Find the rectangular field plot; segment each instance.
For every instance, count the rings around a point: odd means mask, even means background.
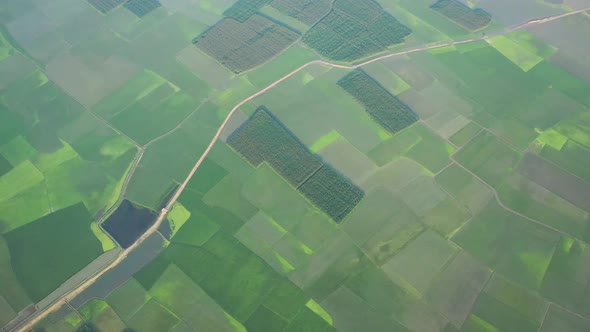
[[[540,288],[559,241],[559,233],[529,221],[500,207],[496,202],[492,201],[480,214],[453,236],[453,242],[498,272],[521,285],[534,289]]]
[[[432,9],[438,12],[454,22],[468,30],[475,31],[485,28],[491,23],[491,15],[482,9],[472,9],[457,0],[440,0],[431,6]]]
[[[375,81],[362,70],[356,70],[341,79],[337,84],[363,104],[368,112],[374,120],[391,133],[395,133],[416,122],[418,118],[412,110],[402,102],[383,88],[380,84]]]
[[[266,161],[281,175],[335,221],[340,222],[358,203],[364,195],[362,191],[346,178],[327,165],[314,155],[271,114],[265,108],[259,108],[248,121],[228,138],[228,143],[254,165],[257,166]]]
[[[327,0],[272,0],[270,5],[283,13],[296,19],[308,25],[312,26],[328,13],[331,9],[331,1]]]
[[[264,6],[270,2],[270,0],[239,0],[235,3],[223,13],[225,17],[234,19],[240,22],[244,22],[250,18],[254,15]]]
[[[544,322],[539,331],[542,332],[558,332],[562,331],[575,332],[581,332],[590,330],[590,320],[583,318],[555,305],[551,305]]]
[[[87,0],[90,4],[103,13],[107,13],[125,2],[127,0]]]
[[[449,319],[456,327],[460,327],[466,319],[481,291],[492,273],[492,271],[465,252],[460,252],[457,256],[441,274],[435,283],[434,287],[429,290],[427,296],[429,302]]]
[[[307,32],[304,36],[303,41],[322,55],[335,60],[344,61],[353,61],[385,50],[393,45],[403,43],[406,37],[411,34],[411,29],[402,24],[390,14],[384,11],[378,3],[372,0],[336,0],[333,4],[333,9]]]
[[[578,314],[581,314],[587,317],[590,312],[588,308],[588,289],[583,285],[587,285],[590,278],[590,253],[588,245],[565,236],[561,238],[545,274],[541,287],[540,293],[546,298],[559,305]]]
[[[319,170],[300,186],[299,190],[317,206],[337,222],[341,222],[360,201],[364,195],[363,191],[350,182],[349,180],[328,166],[324,166]]]
[[[477,175],[493,187],[498,187],[502,182],[512,171],[522,157],[520,153],[512,149],[507,145],[488,132],[484,132],[475,138],[456,155],[456,160],[462,165]]]
[[[157,0],[128,0],[124,5],[124,7],[140,18],[148,14],[161,6],[160,2]]]
[[[248,121],[228,138],[228,144],[240,153],[251,163],[255,166],[259,166],[264,161],[268,162],[276,171],[287,179],[293,186],[298,187],[315,172],[322,167],[322,162],[307,150],[305,146],[298,141],[273,115],[264,108],[259,108]]]
[[[10,232],[5,235],[15,273],[32,300],[36,302],[42,299],[53,291],[70,277],[79,271],[102,253],[101,243],[95,237],[91,230],[90,224],[92,219],[83,203],[80,203],[55,212]]]
[[[438,274],[451,259],[456,255],[459,250],[458,248],[431,230],[426,230],[414,240],[404,247],[405,248],[383,265],[383,269],[390,278],[397,283],[404,286],[409,292],[424,294],[433,283]]]
[[[229,18],[225,18],[195,39],[194,42],[196,46],[235,73],[239,73],[253,68],[269,60],[298,39],[299,34],[260,15],[253,15],[243,22]]]

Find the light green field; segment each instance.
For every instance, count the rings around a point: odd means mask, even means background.
[[[512,39],[506,36],[498,36],[485,40],[491,45],[516,65],[526,72],[528,71],[544,60],[541,56],[539,56],[526,47],[521,45]]]
[[[382,85],[388,91],[395,96],[399,95],[410,88],[410,85],[395,73],[388,68],[387,66],[380,62],[376,62],[364,67],[363,66],[363,70]]]
[[[51,332],[75,332],[90,324],[100,331],[194,331],[333,332],[338,331],[553,332],[590,330],[590,215],[582,195],[565,197],[565,181],[544,182],[527,178],[525,156],[535,155],[584,184],[590,180],[590,92],[585,44],[570,41],[583,39],[586,15],[575,15],[509,32],[511,27],[569,9],[546,1],[523,0],[502,11],[500,4],[481,0],[462,1],[472,8],[483,7],[493,13],[491,25],[482,31],[470,33],[430,8],[435,0],[335,0],[335,11],[345,4],[372,20],[378,4],[413,31],[406,41],[386,51],[392,53],[472,39],[477,41],[401,54],[369,64],[362,69],[415,112],[421,121],[395,135],[385,132],[366,110],[336,83],[350,70],[313,64],[241,107],[168,214],[172,235],[156,257],[141,268],[131,255],[112,273],[129,273],[110,290],[110,271],[95,284],[106,298],[95,298],[75,310],[66,307],[34,328]],[[234,106],[306,63],[320,58],[302,43],[295,43],[267,62],[238,76],[193,45],[192,40],[224,18],[227,9],[246,0],[169,0],[141,19],[121,5],[104,15],[82,0],[21,0],[0,4],[0,326],[6,323],[25,307],[40,300],[115,244],[96,224],[121,196],[158,212],[165,198],[182,183]],[[266,163],[255,168],[224,142],[260,105],[266,107],[311,151],[365,192],[361,201],[340,224],[333,221]],[[310,28],[266,3],[260,13],[303,33]],[[354,29],[354,22],[342,22],[341,29]],[[389,31],[371,31],[376,40]],[[564,37],[562,45],[546,30]],[[579,6],[578,0],[564,0],[568,6]],[[141,154],[137,169],[130,167]],[[233,30],[223,36],[231,42]],[[248,31],[254,39],[260,31]]]
[[[136,280],[132,278],[116,289],[106,298],[106,300],[110,307],[113,308],[119,317],[125,321],[128,321],[133,315],[136,312],[146,303],[147,303],[150,297],[140,284]]]
[[[25,161],[17,166],[12,170],[1,177],[0,178],[0,201],[4,201],[13,197],[33,187],[44,179],[43,175],[30,161]]]
[[[437,274],[444,266],[457,252],[458,250],[455,246],[432,231],[425,231],[395,256],[384,264],[383,268],[386,274],[393,280],[403,286],[410,292],[415,293],[424,294],[434,280]]]
[[[166,270],[161,277],[151,289],[150,294],[161,304],[165,306],[172,312],[185,322],[189,327],[196,330],[213,331],[245,331],[244,327],[226,312],[187,276],[179,268],[172,264]]]

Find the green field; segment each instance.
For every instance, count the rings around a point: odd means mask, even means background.
[[[102,248],[100,243],[94,236],[90,228],[91,218],[83,204],[78,204],[56,212],[5,234],[6,242],[10,252],[13,267],[15,274],[32,300],[39,301],[50,293],[70,277],[88,264],[102,253]],[[68,233],[62,231],[62,227],[76,234],[76,239],[70,238]],[[58,256],[59,260],[51,259]]]
[[[167,240],[152,249],[152,236],[82,293],[38,322],[35,331],[299,332],[303,331],[528,332],[586,331],[590,329],[590,72],[587,37],[590,23],[586,12],[550,18],[586,7],[582,0],[439,0],[11,0],[0,4],[0,326],[8,325],[20,313],[26,323],[90,275],[98,272],[121,251],[100,225],[122,201],[160,213],[167,206],[166,223],[157,231]],[[186,186],[182,185],[195,163],[203,160]],[[178,200],[168,202],[180,188]]]

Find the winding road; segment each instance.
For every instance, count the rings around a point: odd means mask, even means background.
[[[458,41],[448,42],[415,48],[403,51],[382,55],[355,65],[345,65],[332,63],[321,60],[315,60],[307,63],[289,73],[268,86],[243,100],[231,109],[207,147],[169,201],[166,207],[162,209],[154,224],[132,245],[121,252],[115,260],[67,293],[54,303],[43,310],[32,315],[11,331],[26,331],[30,329],[52,312],[54,312],[88,288],[107,272],[122,263],[128,255],[138,247],[159,228],[170,210],[184,191],[189,182],[213,148],[233,115],[245,104],[262,95],[308,67],[316,65],[342,69],[355,69],[386,59],[456,45],[471,43],[527,28],[531,26],[543,24],[590,10],[590,6],[585,8],[563,14],[530,21],[499,33]],[[497,192],[492,188],[494,195],[501,206],[512,212],[536,223],[540,223],[506,207],[499,199]],[[142,147],[140,156],[136,160],[125,182],[125,190],[131,176],[139,164],[143,151]]]

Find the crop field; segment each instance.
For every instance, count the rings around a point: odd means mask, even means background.
[[[332,10],[308,31],[303,37],[303,41],[309,46],[325,57],[339,61],[354,61],[385,50],[391,46],[402,43],[412,31],[390,14],[384,11],[378,3],[372,0],[353,1],[349,0],[336,0],[332,6]]]
[[[98,10],[102,12],[103,13],[107,13],[124,3],[127,0],[88,0],[88,2]]]
[[[235,3],[223,13],[225,17],[231,18],[240,22],[245,22],[259,11],[262,7],[270,2],[270,0],[239,0]]]
[[[5,234],[6,242],[10,252],[14,273],[18,278],[29,297],[36,302],[44,298],[68,278],[83,268],[102,253],[101,244],[94,236],[90,228],[91,218],[83,204],[78,204],[58,211]],[[76,235],[75,240],[62,231],[64,227]],[[56,261],[53,257],[60,257]]]
[[[364,105],[368,113],[382,126],[391,133],[394,134],[416,122],[418,118],[414,112],[402,102],[386,90],[363,71],[358,70],[352,72],[340,80],[337,84],[357,99],[360,103]]]
[[[228,139],[228,143],[245,157],[253,166],[259,166],[264,162],[269,163],[273,168],[324,212],[337,222],[341,221],[358,203],[363,198],[363,192],[347,179],[327,165],[323,164],[321,160],[308,151],[306,147],[300,142],[266,109],[260,108],[253,114],[251,118]]]
[[[299,38],[299,34],[256,13],[247,17],[243,22],[230,18],[225,18],[194,40],[196,46],[235,73],[243,72],[258,66],[269,60],[293,43]]]
[[[259,166],[262,162],[266,161],[291,183],[295,187],[302,185],[305,181],[322,167],[321,161],[308,151],[269,111],[261,108],[255,112],[251,118],[228,139],[228,144],[238,151],[254,166]]]
[[[148,14],[161,6],[160,2],[157,0],[128,0],[124,5],[124,7],[140,18]]]
[[[467,6],[458,0],[438,0],[431,8],[463,27],[469,30],[474,31],[482,29],[488,26],[491,22],[492,16],[484,10],[480,8],[472,9]]]
[[[8,332],[21,322],[34,331],[204,331],[371,331],[454,332],[462,331],[586,331],[590,329],[590,87],[587,43],[588,11],[552,18],[588,6],[584,1],[481,0],[5,0],[0,7],[0,323]],[[126,257],[55,312],[44,311],[64,292],[78,289],[88,276],[100,272],[145,233],[169,201],[171,206],[162,225]],[[181,185],[198,161],[197,170],[185,186]],[[383,55],[366,65],[361,62]]]
[[[331,4],[329,0],[297,0],[293,1],[287,0],[272,0],[269,4],[273,7],[287,15],[292,17],[310,26],[312,26],[331,11]]]

